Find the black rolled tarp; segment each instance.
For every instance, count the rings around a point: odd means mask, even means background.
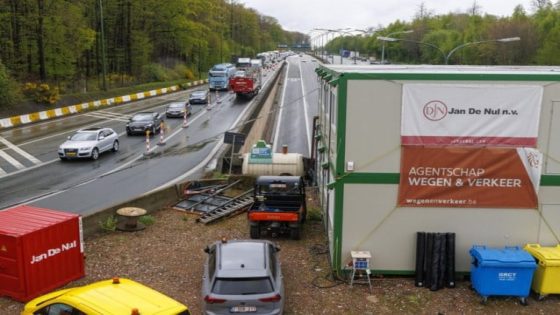
[[[419,287],[423,287],[424,277],[424,262],[425,256],[426,236],[426,232],[418,232],[417,235],[416,259],[415,286]]]
[[[418,287],[426,287],[433,291],[446,287],[451,288],[455,287],[455,233],[437,233],[417,232],[415,284]]]

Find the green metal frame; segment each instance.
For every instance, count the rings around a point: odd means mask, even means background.
[[[533,81],[560,81],[560,72],[542,73],[509,74],[499,73],[385,73],[378,72],[370,73],[338,72],[334,69],[321,66],[316,69],[316,74],[329,84],[338,87],[337,100],[337,112],[338,118],[337,125],[337,155],[335,163],[328,158],[330,167],[334,167],[333,172],[336,176],[335,183],[329,183],[329,189],[334,189],[335,196],[334,209],[333,235],[334,249],[332,266],[337,273],[344,272],[341,253],[342,249],[342,235],[344,192],[345,184],[399,184],[400,178],[400,173],[345,173],[344,169],[345,158],[347,101],[348,85],[348,80],[402,80],[431,81],[506,81],[510,82]],[[560,175],[541,175],[541,186],[560,186]],[[400,275],[414,274],[410,271],[371,270],[375,274]],[[325,147],[329,146],[322,137],[321,141]]]

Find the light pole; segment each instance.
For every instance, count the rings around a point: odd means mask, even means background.
[[[448,61],[452,54],[456,52],[458,50],[464,47],[476,44],[478,44],[490,42],[501,42],[503,43],[516,41],[520,41],[520,37],[511,37],[509,38],[504,38],[487,40],[470,42],[465,43],[458,46],[452,49],[445,57],[445,63],[447,66],[448,62]]]
[[[329,35],[327,34],[334,33],[338,33],[343,35],[344,37],[344,34],[348,34],[351,36],[356,36],[351,32],[361,32],[365,34],[369,34],[370,32],[364,30],[358,29],[347,28],[345,29],[326,29],[316,28],[312,30],[325,31],[327,32],[323,34]],[[344,49],[344,43],[343,38],[341,38],[340,59],[340,63],[343,64],[343,56],[342,52]],[[356,60],[354,58],[354,64],[356,64]],[[327,40],[328,42],[328,38],[327,36]]]
[[[397,41],[410,42],[427,46],[431,47],[437,50],[442,54],[444,62],[447,66],[450,56],[458,50],[464,47],[477,44],[492,42],[508,42],[519,41],[521,37],[516,37],[495,39],[469,42],[462,44],[456,47],[451,50],[446,54],[441,48],[433,44],[411,40],[402,39],[387,37],[380,36],[376,39],[386,42],[395,42]]]
[[[404,31],[399,31],[390,33],[384,38],[391,38],[392,35],[402,34],[415,32],[412,30],[406,30]],[[381,64],[384,64],[385,56],[385,41],[383,41],[382,48],[382,53]]]

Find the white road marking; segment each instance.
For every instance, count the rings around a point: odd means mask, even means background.
[[[34,157],[32,155],[21,149],[4,138],[0,136],[0,142],[4,143],[8,148],[13,150],[30,161],[35,164],[39,164],[42,162],[41,161]]]
[[[96,118],[101,118],[107,120],[114,120],[123,122],[127,122],[128,120],[128,119],[120,117],[117,117],[105,114],[106,113],[101,113],[94,112],[90,113],[86,113],[83,115]]]
[[[133,116],[129,114],[117,113],[119,112],[113,112],[105,110],[98,110],[94,112],[112,117],[129,118]]]
[[[287,66],[284,83],[283,84],[283,88],[282,95],[280,103],[280,109],[278,114],[278,118],[274,133],[274,137],[273,144],[272,152],[277,152],[277,150],[278,144],[277,146],[279,130],[281,125],[282,115],[284,105],[284,101],[289,73],[289,68],[290,64],[288,60],[286,60]]]
[[[307,111],[308,105],[306,101],[306,94],[303,82],[303,75],[301,66],[301,62],[299,62],[300,77],[301,81],[302,95],[304,106],[305,125],[307,136],[308,150],[308,154],[311,155],[311,141],[312,141],[310,133],[309,123],[308,110]]]
[[[7,174],[4,170],[0,168],[0,179],[1,177],[2,176]]]
[[[18,169],[23,169],[25,166],[19,162],[2,150],[0,150],[0,157],[1,157]]]

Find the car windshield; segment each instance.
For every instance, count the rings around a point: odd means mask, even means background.
[[[197,92],[193,92],[191,95],[191,97],[197,97],[204,96],[205,94],[205,92],[203,91],[195,91]]]
[[[171,103],[173,104],[169,104],[168,108],[171,109],[180,109],[184,108],[184,104],[180,103]]]
[[[300,189],[299,188],[299,184],[296,182],[292,183],[271,183],[268,185],[259,185],[257,190],[264,194],[269,193],[298,193]]]
[[[145,121],[152,120],[152,114],[138,114],[134,116],[133,116],[131,120],[134,121]]]
[[[242,295],[261,294],[273,292],[273,287],[271,282],[268,277],[262,277],[258,278],[217,278],[212,288],[212,292],[216,294],[229,295]]]
[[[92,141],[97,139],[97,133],[85,132],[79,132],[71,136],[70,140],[75,141]]]
[[[210,77],[225,77],[226,75],[226,73],[224,72],[217,72],[211,71],[209,74]]]

